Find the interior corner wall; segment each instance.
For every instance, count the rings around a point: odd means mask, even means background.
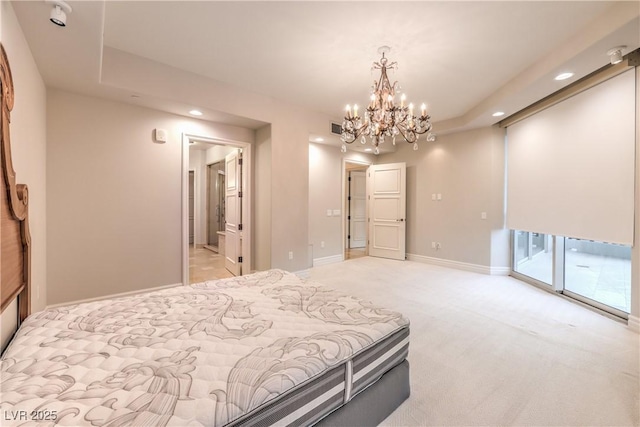
[[[215,138],[254,143],[255,131],[175,115],[137,106],[50,89],[47,93],[47,156],[46,160],[48,235],[47,304],[56,304],[180,283],[182,278],[182,134],[199,135]],[[163,144],[155,143],[152,137],[155,127],[168,130],[168,141]]]
[[[496,126],[492,128],[496,134],[490,139],[491,155],[490,209],[491,215],[488,219],[491,230],[491,251],[490,264],[491,268],[499,269],[502,274],[508,274],[511,270],[510,255],[511,257],[510,240],[510,232],[506,227],[506,131]]]
[[[488,273],[492,267],[508,267],[508,232],[503,230],[504,218],[503,192],[504,188],[504,130],[496,127],[486,127],[472,130],[438,136],[435,142],[419,141],[419,151],[413,151],[410,144],[402,144],[395,153],[381,155],[377,163],[405,162],[407,166],[407,254],[429,260],[442,260],[472,267],[479,267]],[[440,249],[432,249],[431,242],[440,242]],[[432,200],[432,195],[441,195],[441,200]],[[481,218],[484,211],[487,215],[487,220]]]
[[[283,269],[289,271],[301,271],[310,267],[308,253],[308,179],[309,175],[308,154],[308,138],[309,132],[304,123],[304,117],[298,117],[294,111],[287,111],[290,121],[285,122],[271,123],[271,158],[272,162],[271,173],[271,228],[272,236],[277,237],[271,240],[271,267]],[[304,230],[304,234],[295,232],[295,230]]]
[[[342,224],[344,204],[342,199],[343,183],[343,160],[345,159],[372,164],[375,163],[375,156],[351,151],[342,154],[339,147],[309,142],[309,242],[311,246],[313,260],[338,256],[342,256],[344,245],[342,238]],[[327,210],[341,210],[341,216],[327,216]],[[322,248],[321,242],[324,242],[324,248]]]
[[[261,128],[256,131],[256,140],[254,153],[253,194],[253,209],[252,216],[254,219],[254,229],[252,238],[253,244],[252,252],[253,264],[252,269],[257,270],[266,270],[271,268],[271,238],[272,234],[271,225],[271,194],[272,190],[271,179],[272,156],[271,151],[271,126],[268,125]]]
[[[15,104],[11,116],[11,141],[13,165],[16,172],[17,182],[27,184],[29,189],[29,222],[32,241],[31,253],[32,311],[42,310],[46,305],[47,282],[46,277],[46,233],[47,229],[46,196],[47,187],[46,174],[46,154],[47,150],[46,125],[46,88],[10,2],[3,1],[0,6],[2,10],[2,40],[11,68],[14,85]]]

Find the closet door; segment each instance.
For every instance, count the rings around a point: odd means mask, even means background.
[[[380,257],[401,260],[405,260],[406,253],[405,249],[406,239],[406,163],[394,163],[392,164],[373,165],[369,167],[367,172],[369,195],[369,256]]]

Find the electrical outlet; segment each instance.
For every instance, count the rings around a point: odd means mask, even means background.
[[[437,200],[440,201],[442,200],[442,194],[438,193],[437,196]]]
[[[321,241],[321,246],[320,244],[321,248],[325,248],[325,242],[323,241]]]
[[[293,260],[293,251],[289,251],[289,252],[288,256],[289,260]]]
[[[431,197],[432,195],[432,200],[435,201],[436,199],[436,195],[437,194],[433,193],[432,193]]]
[[[329,217],[333,216],[332,215],[332,211],[331,209],[327,209],[326,214]]]
[[[341,212],[340,209],[334,209],[333,212],[333,216],[340,216]]]

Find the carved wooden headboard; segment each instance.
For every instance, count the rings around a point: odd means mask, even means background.
[[[30,314],[30,238],[28,216],[28,192],[26,184],[16,184],[16,174],[13,168],[11,153],[10,134],[10,114],[14,104],[14,90],[11,72],[4,47],[0,44],[1,56],[0,60],[1,96],[0,147],[2,172],[0,196],[0,238],[1,242],[0,261],[0,313],[18,297],[18,314],[20,323]]]

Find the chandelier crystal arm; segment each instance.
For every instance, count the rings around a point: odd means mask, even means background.
[[[396,135],[401,135],[407,142],[415,144],[413,149],[417,149],[417,142],[418,136],[432,130],[430,117],[426,112],[426,104],[422,105],[420,117],[413,115],[413,104],[405,105],[406,97],[403,93],[399,107],[395,102],[395,95],[399,86],[396,80],[392,85],[388,78],[387,70],[397,68],[397,62],[388,63],[384,53],[388,51],[388,47],[380,47],[379,52],[383,54],[381,60],[373,64],[372,69],[379,69],[381,74],[379,79],[373,82],[370,103],[363,111],[364,119],[358,115],[357,106],[354,106],[354,114],[351,114],[351,109],[348,105],[342,126],[341,139],[344,143],[350,144],[360,137],[364,145],[368,136],[372,145],[376,148],[375,153],[378,154],[378,145],[385,142],[385,137],[393,138],[394,145]],[[346,147],[342,146],[345,152]]]

